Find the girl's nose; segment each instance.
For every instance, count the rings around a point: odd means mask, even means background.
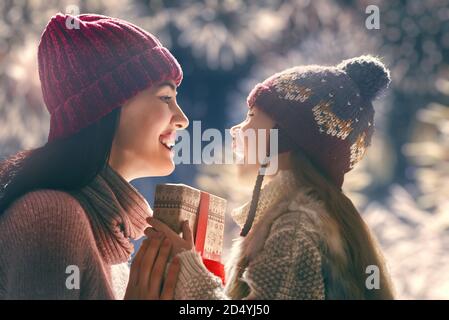
[[[233,138],[236,138],[238,130],[239,130],[241,129],[241,125],[239,124],[237,125],[236,125],[232,127],[231,126],[230,133]]]
[[[189,121],[187,117],[182,110],[179,105],[176,105],[176,112],[173,118],[173,119],[176,129],[181,130],[181,129],[185,129],[188,127],[189,123]]]

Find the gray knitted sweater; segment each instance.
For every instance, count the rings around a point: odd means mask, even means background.
[[[297,186],[292,171],[281,171],[262,189],[253,227],[247,236],[236,240],[232,249],[231,258],[226,264],[227,287],[222,287],[220,279],[216,277],[205,268],[198,253],[194,251],[180,252],[181,268],[175,295],[176,299],[305,299],[346,298],[350,297],[351,280],[345,273],[345,266],[348,262],[337,225],[329,215],[322,203],[311,196],[308,191]],[[233,211],[232,215],[236,223],[242,228],[251,205],[248,203]]]

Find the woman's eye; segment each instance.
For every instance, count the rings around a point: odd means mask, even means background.
[[[161,100],[167,103],[169,103],[171,101],[172,97],[170,96],[163,96],[162,95]]]

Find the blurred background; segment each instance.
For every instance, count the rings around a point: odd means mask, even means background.
[[[216,128],[223,132],[244,118],[246,113],[246,97],[252,87],[272,73],[291,66],[305,64],[334,64],[344,59],[367,53],[380,56],[392,71],[392,85],[387,94],[374,103],[376,111],[376,132],[372,146],[364,160],[346,177],[344,190],[355,203],[381,244],[399,299],[449,299],[449,158],[449,0],[404,1],[324,0],[247,0],[156,1],[148,0],[1,0],[0,6],[0,159],[21,150],[40,146],[47,141],[49,117],[42,100],[37,68],[37,47],[41,33],[50,17],[59,12],[75,14],[89,12],[108,15],[128,20],[155,34],[175,55],[184,69],[184,80],[179,90],[178,101],[190,120],[202,120],[202,129]],[[170,177],[138,179],[132,182],[152,204],[154,184],[167,182],[190,184],[228,199],[228,211],[249,200],[252,185],[235,185],[235,168],[230,166],[179,165]],[[369,15],[365,11],[368,5],[378,5],[380,16],[380,29],[368,29],[364,24]],[[232,240],[239,233],[234,223],[227,217],[225,240],[225,261]]]

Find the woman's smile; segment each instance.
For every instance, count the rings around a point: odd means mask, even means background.
[[[169,130],[168,132],[161,134],[159,138],[159,142],[167,149],[171,152],[175,144],[176,136],[176,131],[172,130]]]

